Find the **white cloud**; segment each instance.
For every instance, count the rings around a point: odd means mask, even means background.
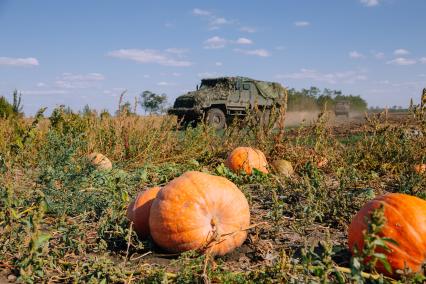
[[[163,81],[159,82],[156,84],[159,86],[170,86],[175,84],[173,83]]]
[[[196,8],[192,10],[192,14],[198,16],[200,16],[207,19],[208,21],[209,30],[216,30],[220,28],[221,26],[234,23],[236,21],[227,19],[226,18],[214,15],[212,12],[206,10],[198,9],[200,8]]]
[[[219,73],[215,72],[204,72],[196,74],[199,76],[197,77],[204,78],[213,78],[220,77]]]
[[[416,60],[412,59],[410,59],[402,57],[397,57],[399,58],[396,58],[387,62],[387,64],[397,65],[404,66],[416,64]]]
[[[173,72],[171,75],[175,77],[179,77],[183,74],[177,72]]]
[[[207,16],[211,15],[211,12],[206,10],[203,10],[198,8],[194,8],[192,12],[194,15],[201,16]]]
[[[215,18],[211,20],[210,24],[215,26],[216,25],[222,25],[230,23],[231,22],[226,19],[222,17],[218,17],[220,18]]]
[[[58,87],[66,89],[80,89],[87,88],[96,87],[99,83],[100,82],[105,80],[105,78],[102,74],[98,73],[78,74],[67,73],[63,73],[62,75],[55,83]]]
[[[223,48],[227,45],[228,41],[228,40],[225,39],[218,36],[215,36],[208,39],[204,42],[204,48],[209,49],[216,49]]]
[[[147,49],[122,49],[118,50],[115,50],[108,53],[107,55],[113,57],[124,59],[132,60],[141,63],[153,63],[165,66],[184,67],[191,66],[192,62],[184,60],[176,59],[172,58],[171,56],[167,54],[157,50]]]
[[[405,49],[397,49],[395,50],[394,51],[394,55],[405,55],[409,54],[409,51]]]
[[[225,25],[232,24],[234,21],[226,19],[222,17],[211,16],[209,22],[209,30],[216,30],[220,28],[221,26]]]
[[[253,44],[253,41],[249,39],[241,37],[242,38],[238,38],[236,42],[238,44],[244,45],[248,45]]]
[[[39,82],[35,85],[38,87],[45,87],[46,85],[46,84],[42,82]]]
[[[366,57],[364,55],[356,51],[352,51],[349,53],[349,57],[354,59],[358,59]]]
[[[176,27],[174,23],[166,22],[165,24],[164,22],[164,27],[170,29],[172,29]]]
[[[38,66],[39,64],[38,60],[37,59],[32,57],[24,58],[18,58],[4,57],[0,57],[0,65],[14,66],[18,67],[33,66]]]
[[[330,84],[345,83],[354,83],[358,81],[367,80],[367,76],[361,72],[357,71],[351,71],[328,73],[322,73],[315,70],[302,68],[299,72],[288,74],[276,75],[277,78],[287,79],[302,80],[311,80],[321,82],[325,82]]]
[[[215,65],[217,66],[221,66],[224,64],[221,62],[215,62]]]
[[[267,50],[263,49],[247,50],[238,49],[234,49],[235,52],[238,52],[247,55],[252,55],[262,57],[269,57],[270,55],[270,54]]]
[[[144,73],[143,78],[147,78],[145,79],[152,77],[148,74],[145,74]]]
[[[65,90],[59,90],[51,89],[49,90],[26,90],[20,91],[22,94],[27,95],[57,95],[66,94],[69,92]]]
[[[426,64],[426,57],[423,57],[419,59],[420,62],[424,64]]]
[[[189,50],[186,48],[167,48],[165,51],[169,53],[180,55],[187,53]]]
[[[209,49],[217,49],[226,47],[229,44],[248,45],[253,44],[253,41],[247,38],[241,37],[236,40],[229,40],[218,36],[214,36],[204,41],[204,48]]]
[[[373,53],[375,58],[378,59],[383,59],[385,58],[385,54],[382,52],[375,52]]]
[[[405,82],[396,82],[391,84],[392,87],[416,87],[420,88],[423,84],[423,82],[419,81],[407,81]]]
[[[390,81],[388,80],[382,80],[377,82],[380,84],[385,85],[391,84],[390,83]]]
[[[256,28],[245,26],[244,26],[240,28],[240,31],[250,33],[255,33],[257,31]]]
[[[371,7],[379,5],[379,0],[360,0],[360,2],[364,5],[368,7]]]
[[[298,21],[294,22],[294,25],[297,27],[305,27],[310,26],[310,22],[306,21]]]

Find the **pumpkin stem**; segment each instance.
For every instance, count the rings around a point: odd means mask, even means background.
[[[217,226],[218,222],[217,218],[216,217],[212,217],[211,221],[211,225],[213,228]]]

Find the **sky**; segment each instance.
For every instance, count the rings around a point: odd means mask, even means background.
[[[340,90],[345,94],[359,95],[367,101],[369,106],[407,106],[412,97],[415,103],[419,101],[422,88],[426,87],[426,0],[314,0],[190,1],[146,1],[78,0],[68,1],[46,0],[0,0],[0,94],[9,98],[15,89],[22,93],[24,112],[31,116],[41,107],[48,107],[48,113],[56,106],[63,104],[80,111],[86,104],[98,110],[107,109],[112,112],[116,110],[120,94],[126,90],[125,100],[132,102],[145,90],[167,95],[169,104],[178,96],[194,89],[203,77],[246,76],[256,79],[279,82],[289,88],[308,88],[312,86]]]

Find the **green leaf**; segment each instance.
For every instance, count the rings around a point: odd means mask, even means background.
[[[337,283],[341,284],[345,283],[345,279],[342,273],[336,269],[334,269],[334,273],[336,277]]]
[[[383,237],[382,240],[385,240],[383,241],[391,243],[397,246],[399,246],[399,243],[391,238]]]
[[[379,259],[379,260],[383,265],[386,270],[390,273],[392,273],[392,268],[387,259],[386,258],[384,259]]]
[[[34,248],[36,249],[41,248],[39,247],[43,246],[43,244],[49,240],[51,236],[48,234],[41,234],[34,242]]]
[[[352,264],[351,266],[356,269],[359,270],[361,267],[361,263],[358,257],[354,257],[353,259],[352,257]]]
[[[377,238],[379,239],[375,239],[372,243],[373,244],[380,247],[384,248],[388,248],[387,247],[385,240],[381,239],[383,238]]]
[[[216,167],[216,172],[221,175],[224,175],[225,171],[225,167],[223,163],[220,164],[220,165]]]
[[[372,254],[372,256],[378,259],[387,259],[387,256],[385,254],[381,253],[376,253]]]

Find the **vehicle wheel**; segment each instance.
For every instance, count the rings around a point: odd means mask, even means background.
[[[206,123],[210,126],[218,130],[221,129],[225,128],[226,122],[226,117],[224,113],[221,109],[215,108],[209,109],[206,115]]]

